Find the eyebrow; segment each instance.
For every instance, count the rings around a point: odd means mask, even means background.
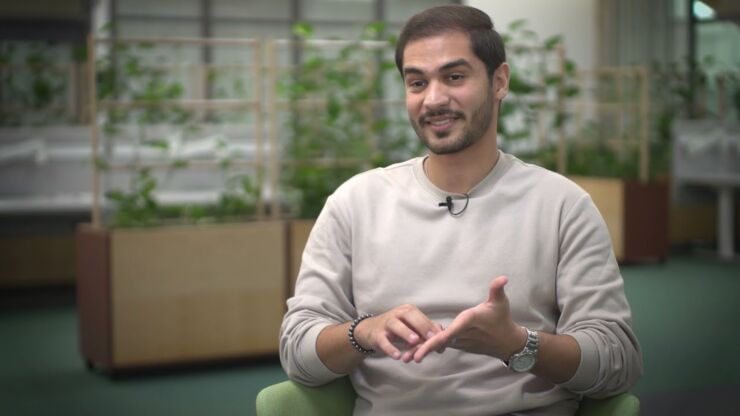
[[[472,69],[470,62],[463,58],[443,64],[438,70],[443,71],[448,70],[459,66],[463,66]],[[415,67],[405,67],[403,70],[404,75],[413,74],[421,74],[425,73],[420,69]]]

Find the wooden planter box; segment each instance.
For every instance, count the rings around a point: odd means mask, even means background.
[[[650,259],[664,260],[668,256],[669,240],[669,207],[668,184],[661,182],[643,184],[636,182],[630,182],[619,179],[578,176],[572,176],[571,179],[589,193],[606,222],[612,241],[617,260],[621,262],[632,262]]]
[[[61,234],[8,236],[0,236],[0,288],[36,287],[43,286],[68,285],[74,284],[75,269],[74,264],[75,239],[73,231]]]
[[[287,277],[286,230],[283,222],[256,222],[241,224],[150,228],[142,229],[99,229],[82,225],[77,232],[77,279],[80,349],[88,365],[111,370],[200,361],[219,360],[276,353],[278,348],[278,333],[284,310]]]

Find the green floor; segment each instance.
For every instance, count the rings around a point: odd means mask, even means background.
[[[0,311],[0,415],[254,415],[254,398],[262,387],[286,379],[276,361],[155,373],[111,380],[100,374],[87,371],[78,353],[76,315],[70,292],[65,292],[61,298],[13,305],[6,293]],[[636,331],[643,347],[646,374],[633,391],[643,400],[643,414],[691,414],[678,411],[659,411],[672,404],[686,410],[680,399],[693,403],[713,392],[712,400],[726,401],[720,409],[729,409],[726,414],[740,414],[740,388],[740,330],[740,263],[723,263],[707,257],[674,257],[665,264],[622,267],[627,293],[633,309]]]
[[[679,258],[671,260],[664,265],[622,267],[626,292],[633,310],[634,326],[643,348],[645,374],[634,390],[638,394],[678,391],[740,383],[740,262],[725,263],[706,258],[702,259]]]

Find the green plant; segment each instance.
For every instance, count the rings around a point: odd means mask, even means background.
[[[157,186],[157,182],[151,175],[149,169],[140,169],[132,179],[130,189],[128,192],[117,190],[113,190],[106,193],[106,197],[116,204],[116,210],[112,222],[116,226],[122,227],[139,226],[151,226],[157,224],[160,218],[160,206],[154,198],[153,193]]]
[[[620,152],[603,141],[597,140],[576,142],[572,141],[567,143],[567,163],[569,175],[621,178],[628,180],[637,180],[639,171],[637,148],[626,148]],[[550,145],[518,155],[521,159],[541,166],[553,171],[557,170],[558,148],[554,145]]]
[[[227,178],[224,190],[215,204],[197,205],[193,204],[179,205],[163,205],[158,202],[153,194],[159,184],[149,169],[140,169],[133,178],[128,191],[118,190],[107,191],[106,197],[114,203],[116,208],[109,224],[114,227],[149,227],[172,223],[184,224],[240,221],[250,218],[254,215],[256,200],[260,192],[259,188],[253,184],[249,175],[243,174],[232,175]]]
[[[0,45],[0,125],[14,126],[23,125],[44,125],[67,120],[66,116],[65,99],[67,81],[67,72],[61,65],[69,63],[59,56],[58,51],[68,46],[48,43],[30,42],[5,42]]]
[[[174,133],[179,130],[183,140],[200,132],[198,121],[192,111],[183,108],[173,102],[185,98],[185,86],[162,65],[152,65],[146,57],[154,52],[154,45],[148,43],[130,44],[116,44],[113,48],[115,54],[98,59],[97,66],[98,98],[102,101],[131,101],[136,105],[129,107],[109,106],[105,112],[102,129],[109,144],[106,148],[107,152],[95,162],[101,170],[109,170],[116,138],[122,133],[124,126],[134,126],[137,133],[132,144],[135,150],[133,158],[128,163],[134,170],[134,176],[127,190],[113,190],[106,193],[106,197],[114,204],[115,212],[109,225],[120,227],[151,226],[174,222],[183,223],[220,222],[251,217],[255,211],[255,204],[260,190],[245,173],[234,174],[231,170],[231,162],[236,154],[226,154],[227,143],[223,138],[217,141],[212,150],[220,156],[220,166],[223,182],[223,190],[215,204],[195,205],[163,205],[158,203],[154,195],[157,188],[189,165],[187,161],[172,156],[171,141],[159,136],[163,126]],[[166,160],[166,167],[156,178],[152,173],[152,169],[139,157],[143,147],[161,152],[158,160]],[[208,117],[209,122],[220,122],[219,117]]]
[[[507,50],[507,60],[510,65],[510,80],[509,87],[510,97],[504,101],[499,114],[498,132],[506,142],[528,139],[533,139],[533,132],[539,116],[544,112],[550,112],[551,116],[547,118],[547,125],[542,129],[550,136],[544,140],[549,142],[570,116],[560,103],[579,94],[579,88],[576,81],[577,64],[565,57],[561,67],[557,50],[562,45],[562,37],[557,35],[541,40],[535,32],[528,28],[526,20],[521,19],[511,23],[501,35]]]
[[[351,176],[370,167],[388,164],[406,157],[419,147],[400,126],[398,113],[388,114],[377,104],[383,95],[383,81],[385,72],[395,69],[395,65],[382,57],[391,50],[391,42],[382,50],[363,48],[361,41],[376,39],[383,30],[381,23],[368,25],[358,40],[334,50],[309,46],[314,32],[310,25],[301,22],[293,28],[302,43],[303,58],[290,79],[281,85],[281,92],[291,103],[291,111],[287,126],[291,133],[285,145],[285,158],[289,161],[281,174],[283,184],[292,194],[297,196],[298,216],[305,218],[315,218],[323,206],[326,198],[334,189]]]

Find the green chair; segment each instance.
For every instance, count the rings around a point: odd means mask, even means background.
[[[301,416],[352,415],[356,394],[348,378],[344,377],[320,387],[308,387],[292,381],[287,381],[264,388],[258,395],[256,401],[257,416]],[[639,416],[639,399],[628,392],[620,395],[606,399],[600,400],[586,398],[582,402],[576,416]]]

